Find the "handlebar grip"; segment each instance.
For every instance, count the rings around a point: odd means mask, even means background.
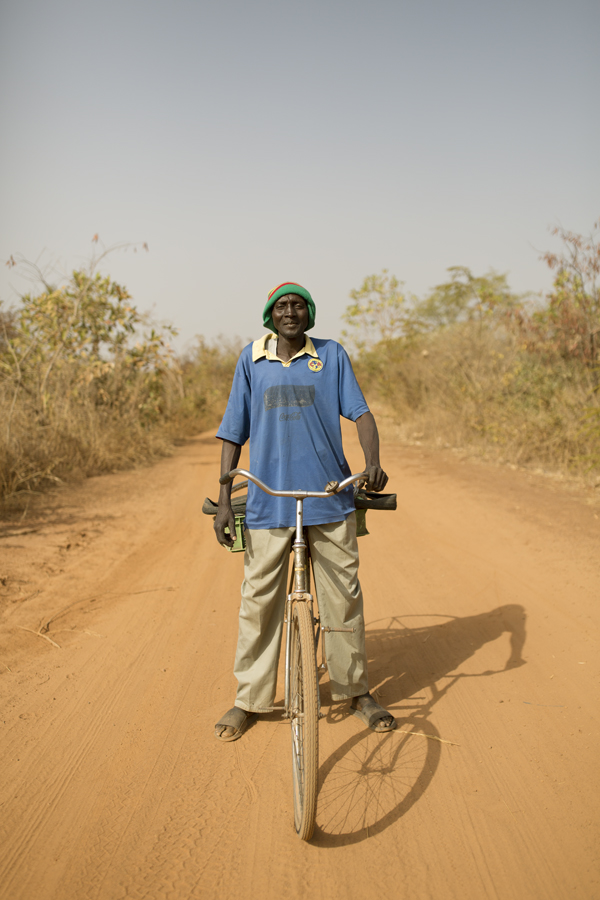
[[[219,482],[221,485],[225,485],[231,482],[233,479],[229,473],[226,473],[226,474],[220,477]]]

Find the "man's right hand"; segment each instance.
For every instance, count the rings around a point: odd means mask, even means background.
[[[232,509],[231,504],[219,504],[218,511],[214,521],[214,528],[218,542],[222,545],[228,547],[232,547],[235,541],[236,532],[235,527],[235,517]],[[224,532],[226,525],[229,529],[229,533]]]
[[[231,548],[235,542],[236,533],[235,528],[235,518],[231,504],[232,482],[220,486],[218,505],[218,511],[214,523],[214,528],[219,544]],[[223,438],[222,444],[221,463],[221,477],[236,468],[240,457],[241,446]],[[229,527],[229,533],[225,533],[225,527]]]

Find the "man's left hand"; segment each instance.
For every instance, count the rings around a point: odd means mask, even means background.
[[[377,466],[370,466],[365,469],[368,475],[368,479],[366,485],[366,490],[370,491],[379,492],[384,489],[388,481],[388,477],[384,470]]]

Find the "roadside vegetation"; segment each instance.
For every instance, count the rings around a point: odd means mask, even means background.
[[[170,326],[160,326],[138,312],[127,289],[99,272],[106,254],[101,254],[85,269],[79,269],[56,285],[33,264],[11,260],[35,285],[15,309],[0,308],[0,498],[8,498],[20,492],[36,492],[69,478],[98,474],[146,462],[169,453],[175,442],[215,423],[224,407],[240,347],[235,342],[210,344],[198,337],[194,348],[181,359],[169,344],[176,331]]]
[[[583,475],[600,484],[600,221],[588,238],[559,229],[554,232],[562,241],[563,252],[542,257],[554,272],[554,286],[547,296],[522,296],[511,291],[505,276],[491,271],[479,277],[463,266],[449,269],[449,278],[423,298],[407,295],[398,279],[386,272],[366,278],[346,310],[344,340],[352,354],[359,379],[372,400],[377,398],[395,415],[403,441],[464,449],[488,458]],[[240,340],[208,342],[201,337],[185,356],[177,355],[171,345],[174,328],[153,322],[137,310],[127,289],[102,273],[106,252],[92,258],[90,264],[55,282],[35,265],[10,259],[34,285],[13,309],[0,305],[0,500],[38,491],[67,479],[103,473],[151,461],[170,452],[177,441],[216,424],[224,410],[241,344]]]
[[[465,267],[450,268],[448,281],[437,286],[423,299],[405,294],[399,281],[387,272],[366,278],[361,288],[351,293],[352,302],[346,310],[344,339],[352,353],[359,378],[372,399],[379,398],[392,412],[405,441],[465,449],[487,458],[587,476],[596,482],[600,473],[600,221],[588,238],[559,229],[552,232],[562,240],[562,253],[547,253],[542,258],[554,273],[553,288],[547,296],[525,296],[512,293],[505,276],[492,271],[478,277]]]

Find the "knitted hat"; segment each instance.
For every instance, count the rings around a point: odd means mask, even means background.
[[[273,332],[277,333],[273,323],[272,314],[272,310],[275,303],[279,298],[288,294],[295,294],[303,298],[306,302],[308,313],[308,320],[307,331],[315,325],[316,311],[314,302],[309,292],[299,284],[291,282],[287,282],[277,286],[269,293],[267,302],[263,312],[263,325]]]

